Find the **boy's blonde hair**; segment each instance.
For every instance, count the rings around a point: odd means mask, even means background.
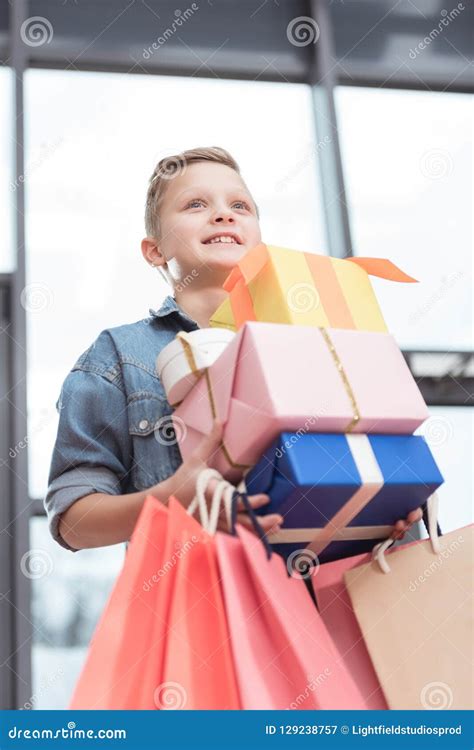
[[[166,157],[160,160],[156,166],[150,178],[146,199],[145,216],[145,225],[147,236],[158,238],[160,233],[159,218],[159,208],[170,179],[183,173],[188,165],[197,162],[210,161],[228,166],[240,175],[240,169],[236,161],[225,149],[218,147],[199,147],[201,148],[190,149],[178,154]],[[258,209],[255,205],[257,212],[258,217]]]

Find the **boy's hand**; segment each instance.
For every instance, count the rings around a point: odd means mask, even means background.
[[[208,467],[208,463],[220,448],[223,430],[223,425],[216,421],[210,434],[204,438],[195,452],[183,462],[176,472],[167,480],[159,485],[162,494],[164,485],[169,496],[174,495],[186,509],[191,503],[196,493],[196,484],[199,474]],[[279,531],[283,518],[278,514],[271,514],[259,518],[259,522],[266,533]],[[251,521],[240,501],[238,507],[237,521],[248,529],[254,531]],[[250,504],[254,509],[261,507],[271,501],[267,494],[260,494],[248,497]],[[210,501],[218,480],[210,480],[206,495]],[[219,528],[225,531],[229,530],[222,513],[219,522]]]
[[[394,530],[391,535],[391,538],[395,540],[401,540],[404,538],[405,534],[413,525],[421,520],[423,515],[421,510],[423,509],[419,508],[409,513],[406,519],[397,521],[395,525]]]

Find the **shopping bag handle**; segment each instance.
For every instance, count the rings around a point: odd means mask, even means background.
[[[232,508],[231,534],[236,534],[237,510],[237,504],[240,498],[250,518],[255,531],[265,548],[268,560],[272,555],[272,549],[265,532],[259,521],[257,516],[248,499],[248,494],[244,492],[240,492],[234,488]]]
[[[209,523],[208,532],[213,535],[216,533],[217,529],[221,506],[223,503],[227,522],[227,527],[230,531],[232,527],[232,509],[233,495],[235,488],[230,483],[223,479],[217,486],[213,494],[209,516]]]
[[[433,493],[428,499],[426,505],[427,525],[427,529],[433,552],[438,555],[441,549],[440,540],[440,528],[438,522],[439,498],[437,493]],[[383,573],[390,573],[390,567],[385,556],[385,552],[393,545],[395,540],[391,537],[386,540],[378,544],[373,548],[372,555],[373,559],[377,562]]]
[[[223,479],[222,475],[214,469],[207,468],[200,472],[196,481],[196,494],[192,501],[188,507],[187,512],[192,516],[198,508],[199,512],[199,520],[204,529],[208,530],[209,524],[209,511],[205,495],[206,490],[209,483],[212,479],[217,479],[220,483]]]
[[[205,468],[198,476],[196,483],[196,494],[188,509],[188,514],[193,515],[197,509],[199,510],[200,522],[206,532],[213,536],[216,532],[222,503],[224,505],[228,529],[231,534],[236,535],[237,509],[238,501],[242,500],[244,507],[250,518],[253,528],[265,547],[268,560],[273,553],[265,532],[260,523],[249,501],[247,493],[238,491],[232,484],[225,480],[219,472],[213,469]],[[213,479],[218,480],[209,507],[206,500],[205,493],[209,483]]]
[[[224,505],[227,522],[227,526],[230,532],[233,528],[232,521],[232,506],[235,487],[224,479],[220,473],[214,469],[206,468],[198,475],[196,483],[196,494],[192,502],[188,507],[188,514],[193,515],[198,508],[199,512],[199,519],[201,524],[205,531],[211,535],[216,533],[222,504]],[[218,481],[214,490],[209,507],[205,495],[209,482],[214,479]]]

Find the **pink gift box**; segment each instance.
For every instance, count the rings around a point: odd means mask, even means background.
[[[223,445],[209,464],[233,482],[239,480],[247,468],[257,463],[268,444],[282,431],[411,434],[428,416],[426,404],[393,337],[383,333],[252,322],[246,324],[175,411],[173,417],[183,459],[187,458],[210,431],[215,418],[224,424]]]

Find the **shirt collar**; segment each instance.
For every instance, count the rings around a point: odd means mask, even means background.
[[[178,315],[181,319],[190,323],[195,327],[199,327],[198,324],[183,311],[172,296],[167,296],[158,310],[149,309],[150,315],[154,318],[162,318],[174,313]]]

